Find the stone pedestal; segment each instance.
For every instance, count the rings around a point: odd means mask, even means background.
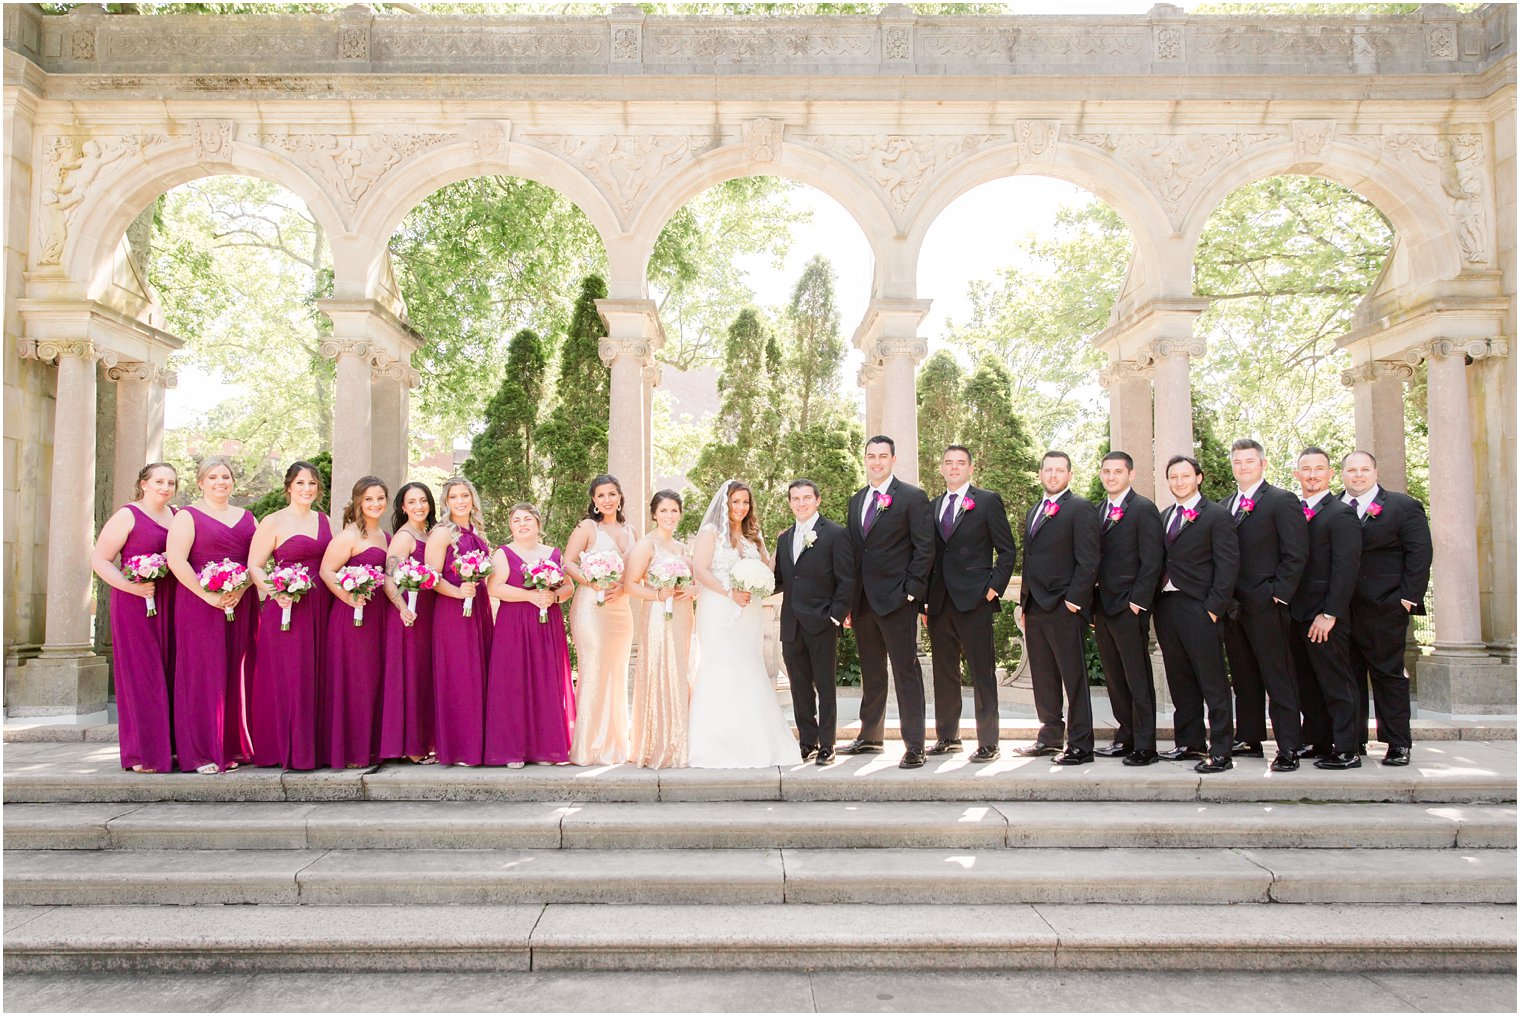
[[[1421,658],[1419,665],[1419,710],[1451,714],[1492,714],[1511,715],[1516,712],[1516,668],[1482,652],[1464,653],[1438,650]]]
[[[13,716],[83,715],[107,709],[110,675],[109,661],[87,648],[77,650],[44,648],[40,655],[28,661],[17,671],[12,685],[7,690],[7,714]]]

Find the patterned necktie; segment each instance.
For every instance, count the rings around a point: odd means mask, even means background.
[[[941,519],[941,532],[944,539],[948,540],[954,528],[956,493],[948,493],[946,507]]]
[[[863,536],[868,535],[879,513],[877,509],[880,499],[880,491],[873,490],[862,529]]]
[[[1182,507],[1180,504],[1175,507],[1167,530],[1166,537],[1169,546],[1176,538],[1180,531],[1182,520]]]
[[[1357,512],[1359,517],[1361,516],[1361,511],[1356,497],[1354,497],[1350,500],[1349,505],[1353,510]]]
[[[1053,503],[1048,498],[1042,501],[1031,524],[1029,534],[1032,538],[1042,526],[1047,516],[1047,507]]]

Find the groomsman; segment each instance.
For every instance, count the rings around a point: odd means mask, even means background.
[[[839,631],[854,601],[856,572],[852,543],[845,528],[819,515],[820,494],[817,485],[809,479],[796,479],[788,487],[788,501],[796,522],[778,537],[774,565],[777,590],[783,593],[780,621],[781,650],[788,674],[802,761],[816,760],[817,765],[827,765],[835,759],[837,642]]]
[[[1144,766],[1156,763],[1156,708],[1152,669],[1148,645],[1151,613],[1165,551],[1162,522],[1155,504],[1132,488],[1133,458],[1123,451],[1110,451],[1102,460],[1099,477],[1108,496],[1101,506],[1101,551],[1096,590],[1095,637],[1117,726],[1113,744],[1095,750],[1099,756],[1122,757],[1125,765]]]
[[[1163,656],[1166,677],[1174,704],[1175,748],[1159,754],[1169,760],[1200,759],[1194,771],[1215,774],[1233,768],[1231,702],[1219,621],[1232,606],[1239,564],[1239,546],[1230,513],[1202,496],[1199,490],[1204,474],[1196,458],[1181,455],[1170,458],[1165,474],[1174,503],[1163,516],[1165,551],[1161,584],[1156,610],[1157,637]],[[1208,709],[1207,743],[1205,742],[1204,707]]]
[[[1248,438],[1232,443],[1231,462],[1238,492],[1223,503],[1233,518],[1240,549],[1240,571],[1234,594],[1238,607],[1221,623],[1234,691],[1236,739],[1233,755],[1263,757],[1268,699],[1277,754],[1273,767],[1278,771],[1297,770],[1296,754],[1303,745],[1296,677],[1289,647],[1292,635],[1287,609],[1302,575],[1307,555],[1307,528],[1296,497],[1264,480],[1265,459],[1262,445]]]
[[[867,440],[864,461],[868,483],[851,499],[848,525],[855,554],[858,583],[852,614],[862,673],[861,728],[856,741],[838,750],[845,754],[882,753],[887,689],[887,663],[890,658],[905,751],[899,767],[907,769],[923,767],[925,714],[923,679],[918,659],[917,626],[919,613],[927,592],[934,554],[933,515],[926,492],[894,477],[895,444],[889,436],[877,435]]]
[[[972,454],[964,445],[950,445],[944,451],[940,470],[947,491],[932,503],[936,527],[936,548],[927,601],[928,625],[931,637],[937,740],[928,755],[950,754],[962,750],[959,732],[962,707],[960,676],[962,658],[971,671],[979,748],[969,758],[978,764],[999,758],[999,718],[992,621],[1015,568],[1017,548],[1000,494],[971,484]]]
[[[1017,754],[1028,756],[1054,755],[1056,765],[1084,765],[1094,759],[1091,701],[1083,649],[1083,632],[1091,605],[1100,556],[1100,523],[1093,505],[1070,490],[1071,464],[1068,454],[1050,450],[1043,456],[1039,476],[1046,497],[1033,507],[1024,521],[1024,555],[1021,592],[1026,648],[1029,653],[1036,711],[1042,725],[1036,743],[1016,750]],[[1056,754],[1063,737],[1062,690],[1070,716],[1064,728],[1066,751]]]
[[[1361,568],[1352,601],[1350,625],[1352,675],[1359,692],[1358,733],[1365,737],[1368,710],[1367,683],[1370,677],[1377,718],[1377,737],[1388,745],[1383,765],[1408,766],[1412,744],[1410,725],[1410,687],[1403,663],[1410,615],[1424,615],[1423,599],[1428,585],[1432,556],[1432,537],[1423,505],[1412,497],[1382,488],[1378,483],[1377,462],[1371,453],[1355,450],[1342,460],[1342,477],[1345,487],[1340,499],[1359,515],[1362,539]]]
[[[1349,611],[1360,568],[1363,538],[1356,512],[1329,493],[1334,471],[1326,451],[1312,446],[1301,452],[1295,472],[1301,491],[1301,510],[1307,521],[1309,552],[1303,578],[1289,606],[1297,636],[1292,642],[1305,721],[1305,738],[1316,748],[1303,754],[1318,756],[1315,768],[1340,770],[1361,767],[1358,749],[1365,732],[1365,720],[1358,731],[1359,715],[1351,668]],[[1333,752],[1326,753],[1323,748],[1333,740]]]

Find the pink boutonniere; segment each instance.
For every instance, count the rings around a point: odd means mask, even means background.
[[[1306,521],[1311,520],[1315,517],[1317,513],[1315,509],[1305,506],[1303,509],[1304,516]]]
[[[1123,507],[1112,507],[1108,515],[1108,521],[1115,523],[1121,521],[1125,513]]]
[[[1044,509],[1043,514],[1048,518],[1055,516],[1060,509],[1059,504],[1052,502],[1046,505]]]
[[[1190,508],[1183,508],[1181,511],[1184,525],[1194,522],[1198,518],[1199,513],[1196,509]]]
[[[892,505],[892,497],[888,494],[884,494],[878,499],[877,508],[878,513],[887,510]]]
[[[962,502],[962,511],[967,512],[972,511],[976,505],[974,499],[968,496]]]
[[[1366,507],[1366,515],[1376,519],[1382,513],[1383,505],[1374,501]]]
[[[1249,514],[1254,511],[1256,504],[1254,500],[1249,498],[1241,498],[1238,504],[1239,510],[1244,514]]]

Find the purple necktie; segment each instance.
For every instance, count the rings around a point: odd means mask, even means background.
[[[1168,546],[1174,541],[1180,531],[1182,520],[1182,506],[1178,505],[1174,510],[1167,531],[1166,535]]]
[[[877,508],[880,500],[880,491],[873,490],[872,495],[863,525],[863,536],[868,535],[875,521],[878,514]]]
[[[1030,527],[1030,536],[1034,536],[1042,526],[1047,516],[1046,512],[1047,508],[1051,503],[1048,498],[1041,502],[1036,515]]]
[[[956,493],[948,493],[946,509],[941,520],[941,529],[942,535],[947,541],[954,528]]]
[[[1349,506],[1360,515],[1360,511],[1357,498],[1353,497],[1349,502]]]

